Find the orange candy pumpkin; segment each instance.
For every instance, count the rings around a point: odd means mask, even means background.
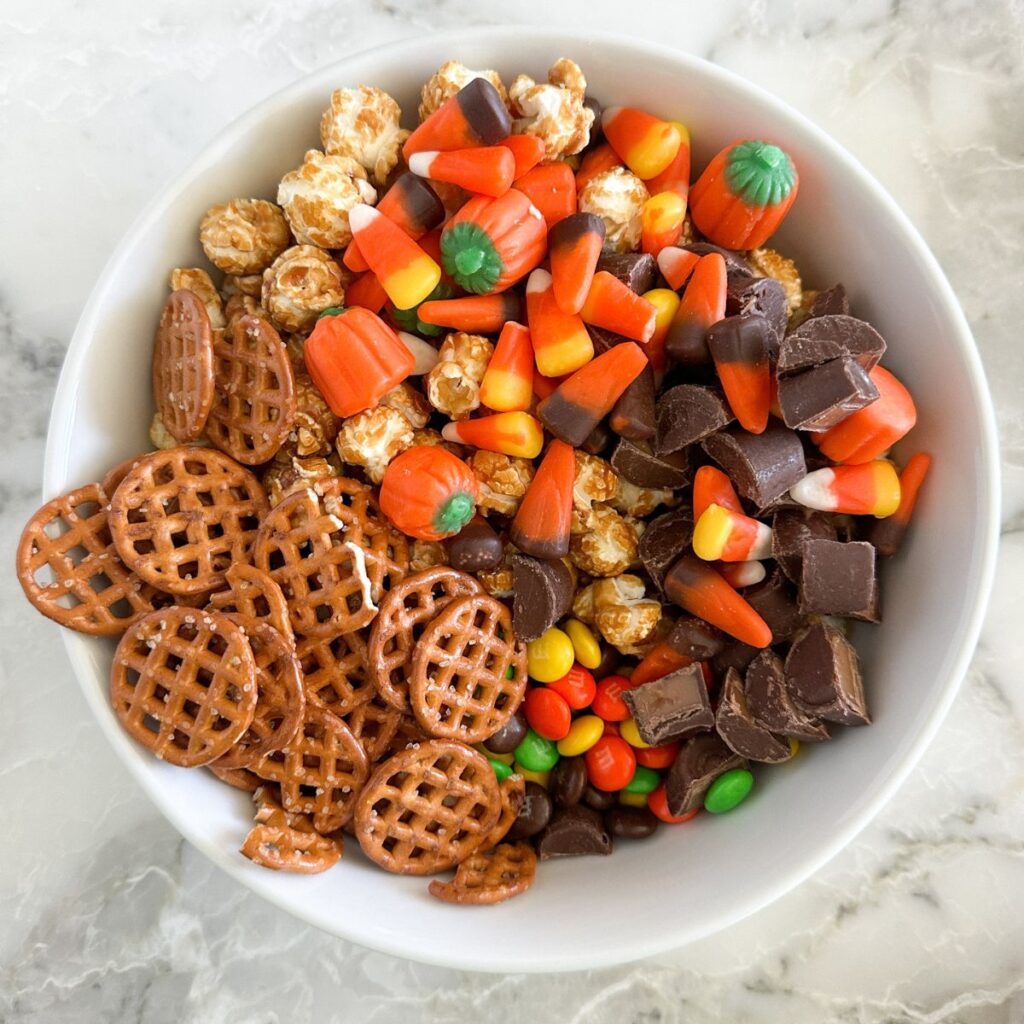
[[[387,467],[380,490],[380,507],[393,525],[407,535],[426,541],[438,541],[459,533],[474,515],[479,493],[477,478],[467,464],[445,449],[437,446],[416,446],[397,456]]]

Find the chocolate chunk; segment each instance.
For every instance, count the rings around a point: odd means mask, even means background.
[[[745,670],[755,657],[760,653],[761,649],[737,641],[728,644],[724,649],[712,657],[711,665],[716,677],[722,677],[730,669],[741,671]]]
[[[548,790],[556,806],[571,806],[579,803],[582,799],[588,783],[586,768],[582,757],[562,757],[551,771]]]
[[[597,854],[606,855],[612,853],[612,840],[605,828],[600,814],[585,805],[579,804],[557,810],[537,841],[538,858],[542,861],[558,857]]]
[[[754,719],[750,712],[744,695],[742,679],[736,669],[730,669],[726,674],[715,718],[716,731],[722,739],[735,753],[749,760],[771,763],[779,763],[793,757],[788,743],[778,738]]]
[[[598,789],[587,782],[582,799],[582,803],[591,808],[597,811],[604,811],[614,806],[616,803],[617,798],[615,793]]]
[[[561,560],[544,560],[517,553],[510,560],[513,571],[513,627],[516,638],[524,642],[536,639],[570,610],[574,591],[573,577],[569,569]]]
[[[636,293],[640,294],[653,289],[657,273],[657,266],[653,256],[646,253],[602,253],[596,268],[596,272],[606,271],[614,276]]]
[[[867,371],[876,365],[886,350],[886,342],[869,323],[850,316],[830,315],[806,320],[782,341],[778,349],[777,368],[780,376],[816,366],[834,359],[852,357]]]
[[[672,454],[711,435],[727,426],[735,419],[721,392],[701,385],[681,384],[666,391],[661,395],[658,405],[657,438],[654,445],[655,452],[659,455]]]
[[[870,622],[880,622],[874,546],[866,542],[847,542],[813,539],[806,542],[803,549],[804,554],[799,586],[800,610],[806,614],[825,614],[843,616]]]
[[[680,247],[685,250],[701,256],[716,252],[722,256],[726,263],[727,275],[731,277],[744,277],[748,278],[752,276],[752,267],[739,253],[707,242],[694,242]]]
[[[614,406],[608,420],[609,428],[619,435],[634,441],[650,440],[655,434],[656,415],[655,408],[655,381],[653,369],[649,363],[644,369],[627,387]]]
[[[524,799],[517,817],[506,835],[506,840],[512,842],[527,839],[540,833],[550,822],[553,810],[551,798],[545,787],[528,780],[525,784]]]
[[[504,543],[487,521],[480,516],[476,516],[455,536],[447,540],[446,544],[450,566],[464,572],[475,572],[496,569],[504,560]]]
[[[636,839],[647,838],[657,830],[658,820],[648,808],[642,807],[624,806],[620,805],[612,808],[605,814],[605,822],[609,831],[615,838]]]
[[[611,464],[624,479],[640,487],[655,489],[674,489],[684,486],[689,480],[689,461],[686,451],[663,456],[655,455],[646,442],[633,442],[626,438],[620,438],[610,458]]]
[[[809,627],[795,639],[785,661],[785,674],[787,687],[797,705],[808,714],[845,725],[862,725],[870,723],[856,650],[839,629],[826,623],[819,623]]]
[[[684,617],[677,622],[665,641],[671,647],[680,654],[694,661],[707,661],[724,650],[728,642],[726,635],[701,619],[693,617]]]
[[[754,313],[747,313],[734,316],[728,316],[714,324],[707,333],[707,344],[716,366],[725,363],[737,363],[751,367],[761,363],[766,369],[771,344],[774,338],[772,327],[764,316]]]
[[[701,666],[695,664],[681,668],[665,676],[623,692],[622,698],[631,711],[641,738],[651,746],[658,746],[713,727],[714,719]]]
[[[835,315],[848,316],[850,312],[850,306],[845,287],[840,283],[826,290],[818,292],[807,311],[807,319],[818,317]]]
[[[759,652],[747,668],[745,678],[745,693],[748,710],[755,720],[774,733],[806,741],[815,742],[830,739],[827,728],[819,721],[805,713],[794,703],[787,686],[782,659],[770,649]]]
[[[881,519],[871,518],[868,522],[860,524],[859,537],[873,545],[880,556],[887,557],[893,557],[898,553],[901,547],[909,526],[909,522],[894,515]]]
[[[774,514],[772,522],[772,556],[789,579],[795,583],[799,583],[803,560],[803,548],[806,541],[813,538],[836,540],[836,529],[825,513],[800,507],[780,509]]]
[[[785,424],[791,428],[817,432],[828,430],[855,412],[877,400],[880,393],[862,366],[851,357],[832,360],[798,373],[780,376],[778,382],[778,400]]]
[[[728,277],[726,312],[729,316],[748,314],[757,314],[765,318],[771,330],[769,346],[773,354],[785,333],[788,321],[788,305],[785,290],[781,284],[773,278],[735,275]]]
[[[681,507],[658,516],[649,523],[640,538],[638,546],[638,555],[646,572],[660,589],[669,569],[690,546],[694,527],[691,511]]]
[[[517,710],[507,722],[484,742],[484,746],[492,753],[501,754],[512,753],[525,737],[528,730],[528,724],[522,710]]]
[[[704,450],[727,474],[740,494],[760,509],[768,506],[807,474],[802,443],[797,433],[771,419],[766,429],[762,434],[751,434],[736,426],[707,437],[703,443]]]
[[[600,422],[591,432],[580,446],[583,451],[593,455],[602,455],[615,440],[615,436],[604,422]]]
[[[602,328],[587,324],[586,328],[591,338],[596,355],[600,355],[618,345],[632,340],[618,333]]]
[[[727,771],[746,766],[746,760],[734,753],[715,732],[694,737],[683,744],[668,772],[665,785],[667,802],[670,813],[677,816],[685,814],[701,806],[706,792],[714,780]]]
[[[779,643],[789,639],[805,624],[806,616],[804,609],[800,607],[796,589],[777,566],[763,581],[745,589],[743,595],[747,602],[764,620],[772,631],[773,643]]]

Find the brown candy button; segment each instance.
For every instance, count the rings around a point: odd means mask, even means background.
[[[527,734],[528,726],[522,710],[517,710],[507,722],[487,739],[484,744],[488,751],[497,754],[505,754],[513,752]]]
[[[619,806],[612,807],[605,815],[605,823],[612,836],[616,838],[635,839],[647,838],[657,830],[658,820],[652,812],[646,807]]]
[[[602,656],[600,664],[592,671],[595,681],[599,681],[604,678],[617,672],[621,664],[622,656],[618,650],[609,644],[602,645]]]
[[[654,445],[655,452],[662,456],[677,452],[713,434],[729,425],[734,418],[722,394],[715,389],[693,384],[682,384],[671,388],[661,395],[658,405],[657,438]]]
[[[781,376],[778,382],[778,399],[784,422],[791,428],[817,432],[828,430],[855,412],[877,400],[879,392],[862,366],[852,356],[832,360],[798,373]]]
[[[655,434],[656,429],[655,392],[655,381],[653,369],[649,363],[644,370],[631,382],[615,404],[608,419],[608,425],[614,433],[634,441],[650,440]]]
[[[571,806],[580,802],[583,798],[588,782],[585,764],[581,757],[566,757],[560,759],[552,770],[549,782],[549,792],[556,806]]]
[[[655,455],[646,442],[633,442],[625,438],[619,438],[610,460],[612,465],[624,479],[640,487],[655,489],[675,489],[683,486],[690,480],[689,461],[686,451],[664,456]]]
[[[650,522],[639,540],[638,554],[645,571],[660,588],[669,569],[690,546],[694,525],[690,511],[681,507],[658,516]]]
[[[629,708],[641,738],[651,746],[658,746],[713,727],[714,719],[704,678],[700,665],[689,665],[660,678],[623,692],[622,698]]]
[[[864,725],[870,723],[856,649],[839,630],[825,622],[807,627],[794,641],[785,660],[785,675],[788,688],[798,706],[809,714],[845,725]]]
[[[771,650],[764,650],[757,655],[747,668],[745,679],[745,694],[748,708],[754,719],[766,728],[779,735],[792,736],[803,741],[815,742],[830,739],[827,728],[819,721],[804,713],[793,701],[787,687],[782,659]]]
[[[482,516],[476,516],[456,535],[446,541],[450,567],[467,573],[492,570],[498,567],[504,559],[504,542]]]
[[[646,253],[603,253],[598,261],[596,272],[609,272],[636,293],[641,294],[653,288],[657,274],[657,266],[653,256]]]
[[[506,840],[514,842],[535,836],[547,826],[552,816],[552,803],[551,798],[543,786],[528,780],[525,785],[524,799],[517,818],[506,835]]]
[[[712,435],[703,441],[703,447],[708,456],[716,462],[730,478],[740,494],[760,509],[767,507],[807,474],[804,451],[799,435],[775,420],[771,420],[763,434],[752,434],[736,426]]]
[[[820,512],[803,508],[781,509],[774,514],[772,522],[772,556],[789,579],[795,583],[799,582],[803,559],[803,547],[806,541],[813,538],[836,540],[836,529],[828,516]]]
[[[726,674],[715,718],[716,731],[722,739],[736,754],[749,760],[767,763],[779,763],[789,759],[793,756],[788,743],[778,738],[754,719],[750,712],[744,695],[742,679],[736,669],[730,669]]]
[[[799,588],[800,611],[806,614],[823,614],[843,616],[876,623],[881,620],[878,608],[878,585],[875,566],[875,548],[868,542],[849,542],[812,539],[805,542]]]
[[[513,629],[517,638],[524,642],[536,639],[570,610],[574,591],[573,577],[569,569],[561,560],[538,559],[517,553],[510,560],[513,571]]]
[[[854,317],[841,315],[825,315],[806,320],[782,341],[778,349],[777,370],[780,375],[794,373],[837,358],[852,357],[866,370],[874,368],[886,350],[886,342],[871,325]]]
[[[746,761],[730,749],[716,733],[706,733],[694,737],[683,744],[668,772],[665,783],[668,808],[673,815],[683,815],[701,806],[705,793],[715,779],[726,772],[735,768],[745,767]]]
[[[538,853],[541,861],[559,857],[597,854],[606,855],[612,853],[612,840],[599,814],[585,805],[579,804],[557,810],[537,841]]]
[[[723,651],[727,644],[727,638],[722,632],[700,619],[693,617],[684,617],[676,623],[665,642],[680,654],[694,661],[706,661]]]
[[[597,811],[605,811],[616,805],[616,793],[600,790],[588,783],[585,788],[581,803]]]

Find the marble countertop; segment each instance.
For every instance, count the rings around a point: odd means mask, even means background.
[[[621,4],[597,0],[356,0],[224,1],[40,0],[0,6],[0,238],[0,437],[0,529],[8,559],[22,524],[37,504],[47,413],[63,354],[80,308],[110,251],[143,204],[237,114],[300,75],[355,50],[435,29],[472,23],[581,24],[670,42],[743,74],[793,103],[845,143],[905,206],[945,268],[974,328],[999,410],[1005,473],[1004,541],[995,592],[981,644],[955,705],[933,746],[885,811],[830,865],[781,901],[725,932],[651,961],[576,976],[497,977],[429,968],[375,954],[311,930],[259,900],[186,845],[123,772],[85,706],[53,627],[28,609],[10,572],[0,574],[0,997],[0,1020],[8,1024],[120,1022],[375,1022],[553,1021],[589,1024],[768,1021],[939,1024],[1024,1022],[1024,700],[1019,682],[1024,607],[1024,356],[1019,323],[1024,237],[1024,10],[1016,0],[883,0]]]

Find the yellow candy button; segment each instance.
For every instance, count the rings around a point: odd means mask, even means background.
[[[537,681],[547,683],[560,679],[570,670],[575,659],[573,644],[568,635],[556,627],[550,627],[537,639],[527,644],[528,673],[531,678]]]
[[[483,743],[475,744],[475,749],[489,758],[511,766],[514,761],[514,756],[512,752],[504,753],[496,753],[489,750]]]
[[[595,715],[587,715],[574,720],[567,735],[556,744],[559,755],[566,757],[580,756],[596,744],[603,734],[604,728],[604,721]]]
[[[619,728],[621,737],[632,747],[640,749],[645,749],[651,746],[641,738],[634,720],[631,718],[620,723]]]
[[[538,772],[532,771],[525,768],[517,762],[514,762],[514,772],[522,776],[527,781],[531,781],[547,788],[549,783],[550,775],[550,771]]]
[[[633,793],[622,789],[618,794],[619,803],[629,806],[642,808],[647,806],[648,793]]]
[[[585,668],[592,670],[600,666],[602,659],[602,653],[600,644],[590,629],[581,621],[574,619],[569,619],[564,625],[564,630],[569,637],[573,646],[576,661]]]

